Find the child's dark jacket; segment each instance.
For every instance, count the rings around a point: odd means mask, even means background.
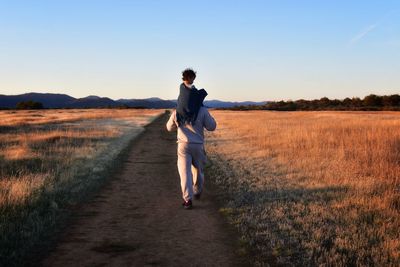
[[[183,82],[180,86],[180,91],[177,103],[176,113],[177,117],[178,124],[181,125],[188,121],[192,125],[196,120],[200,107],[203,106],[203,102],[208,93],[203,89],[199,90],[193,86],[191,89],[187,88]]]

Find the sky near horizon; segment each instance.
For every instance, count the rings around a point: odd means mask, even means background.
[[[190,67],[197,71],[197,77],[194,83],[197,88],[205,88],[208,93],[207,99],[238,101],[251,100],[255,101],[300,99],[360,97],[373,93],[379,95],[400,93],[400,1],[342,1],[289,1],[285,0],[267,1],[222,1],[88,0],[26,1],[16,0],[0,0],[0,94],[19,94],[29,92],[64,93],[78,98],[92,95],[105,96],[114,99],[159,97],[165,99],[177,98],[182,69]]]

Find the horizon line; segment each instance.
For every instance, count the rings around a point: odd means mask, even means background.
[[[362,99],[367,96],[370,95],[382,96],[399,95],[398,93],[390,94],[382,94],[370,93],[363,96],[364,97],[356,96],[347,96],[343,98],[331,98],[324,96],[323,96],[319,98],[311,98],[313,99],[307,98],[303,98],[291,99],[293,98],[274,100],[229,100],[215,99],[203,100],[206,101],[211,101],[232,102],[275,102],[284,101],[289,102],[287,101],[309,100],[307,101],[315,100],[319,100],[322,98],[327,98],[330,100],[343,100],[347,98],[358,98]],[[106,98],[110,99],[114,101],[122,100],[143,100],[155,98],[159,99],[163,101],[176,101],[176,99],[167,99],[161,98],[157,96],[154,96],[142,98],[119,98],[115,99],[110,97],[105,96],[93,95],[89,95],[82,97],[76,97],[66,93],[59,93],[45,92],[47,93],[39,92],[25,92],[27,93],[13,94],[0,94],[0,96],[17,96],[21,95],[34,93],[35,94],[52,94],[65,95],[78,99],[90,97],[92,96],[102,98]]]

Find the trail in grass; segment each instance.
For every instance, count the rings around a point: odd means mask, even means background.
[[[75,212],[69,227],[61,235],[57,244],[47,257],[41,262],[40,266],[209,266],[242,266],[246,264],[242,257],[237,256],[238,245],[235,233],[219,212],[214,199],[217,192],[208,185],[207,176],[205,182],[205,188],[200,200],[194,200],[193,210],[184,210],[181,205],[180,181],[176,165],[176,132],[168,133],[164,127],[169,115],[164,114],[146,127],[144,132],[135,140],[121,170],[111,180],[92,200],[84,204]]]

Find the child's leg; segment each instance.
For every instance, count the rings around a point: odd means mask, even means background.
[[[204,166],[206,162],[206,157],[203,145],[201,144],[197,144],[192,146],[192,166],[191,166],[193,178],[193,189],[194,193],[201,193],[203,189],[204,181]]]
[[[184,143],[178,143],[177,150],[178,158],[177,163],[178,167],[178,171],[180,176],[182,195],[182,198],[186,201],[187,201],[192,198],[193,194],[192,179],[192,174],[191,170],[192,158],[191,153],[189,153],[188,145]]]

